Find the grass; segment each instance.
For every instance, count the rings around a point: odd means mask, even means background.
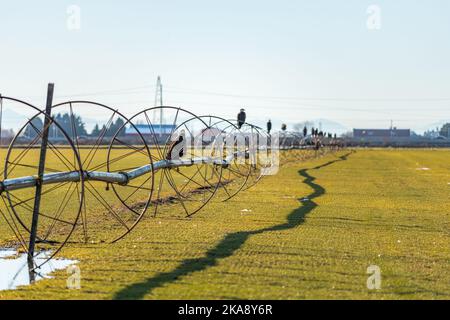
[[[448,196],[450,189],[449,150],[411,150],[363,149],[348,155],[346,151],[303,162],[290,162],[281,168],[277,175],[264,178],[257,185],[225,203],[213,201],[191,218],[185,218],[170,205],[165,205],[156,218],[146,217],[128,237],[115,244],[99,243],[90,244],[70,243],[62,252],[63,257],[78,259],[82,277],[80,290],[66,290],[67,274],[63,271],[56,272],[54,278],[12,291],[0,291],[0,299],[290,299],[450,299],[450,214]],[[382,283],[380,290],[367,290],[367,267],[376,264],[381,269]],[[3,222],[0,226],[0,243],[12,238]],[[97,232],[109,232],[95,225]]]

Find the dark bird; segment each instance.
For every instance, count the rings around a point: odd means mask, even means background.
[[[186,145],[186,141],[184,129],[183,131],[182,129],[178,137],[179,138],[174,141],[173,140],[169,146],[168,151],[166,155],[166,159],[169,160],[179,160],[184,154]]]
[[[272,130],[272,125],[271,120],[268,120],[267,125],[267,131],[270,135],[271,128]]]
[[[237,116],[238,127],[240,130],[242,126],[246,121],[246,116],[245,109],[241,108],[243,109],[240,109],[240,111]]]

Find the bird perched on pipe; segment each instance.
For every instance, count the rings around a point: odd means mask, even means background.
[[[241,108],[243,109],[240,109],[240,111],[237,116],[238,127],[240,130],[242,126],[246,121],[246,116],[245,109]]]

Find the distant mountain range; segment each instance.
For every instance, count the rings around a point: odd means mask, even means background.
[[[12,129],[16,132],[22,126],[23,126],[28,119],[26,116],[16,112],[15,111],[8,108],[3,109],[2,118],[2,125],[3,129]]]
[[[301,124],[308,123],[308,126],[313,126],[317,128],[321,125],[322,130],[326,132],[335,133],[339,135],[351,131],[352,129],[338,122],[323,118],[302,121],[304,122],[286,122],[289,130],[293,130],[296,124]],[[2,129],[12,129],[16,131],[21,128],[31,115],[26,116],[15,111],[9,108],[5,108],[3,111],[2,125]],[[435,130],[437,127],[440,128],[446,123],[450,122],[450,120],[443,120],[438,122],[415,126],[411,129],[418,134],[422,134],[428,130]],[[86,118],[82,118],[86,125],[86,129],[90,132],[96,123],[102,124],[103,122],[96,119]],[[279,119],[272,119],[274,129],[277,131],[283,121]],[[254,123],[265,129],[265,123],[259,119]]]
[[[353,129],[349,128],[342,124],[328,119],[320,118],[321,119],[316,119],[310,120],[308,121],[314,123],[314,126],[326,132],[340,134],[342,134],[352,130]]]

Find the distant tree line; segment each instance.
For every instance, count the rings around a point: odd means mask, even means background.
[[[337,134],[329,133],[323,131],[318,129],[319,128],[314,128],[314,123],[310,121],[305,121],[305,122],[293,124],[295,125],[293,127],[296,132],[301,132],[305,138],[309,133],[312,137],[320,137],[337,138]]]
[[[125,133],[124,120],[119,117],[114,121],[112,123],[104,124],[100,127],[97,123],[89,134],[87,131],[85,123],[79,115],[74,114],[73,117],[68,113],[59,113],[53,118],[66,133],[70,137],[76,136],[78,138],[82,138],[97,137],[101,135],[108,137],[113,137],[120,128],[121,130],[118,136],[123,136]],[[34,117],[26,127],[24,131],[24,135],[29,138],[35,138],[38,134],[38,132],[42,132],[44,126],[42,117]],[[64,138],[63,134],[56,125],[51,125],[49,129],[49,134],[50,138]]]
[[[449,134],[450,132],[450,123],[445,123],[447,124],[444,124],[440,130],[439,134],[442,136],[449,138],[450,138]]]

